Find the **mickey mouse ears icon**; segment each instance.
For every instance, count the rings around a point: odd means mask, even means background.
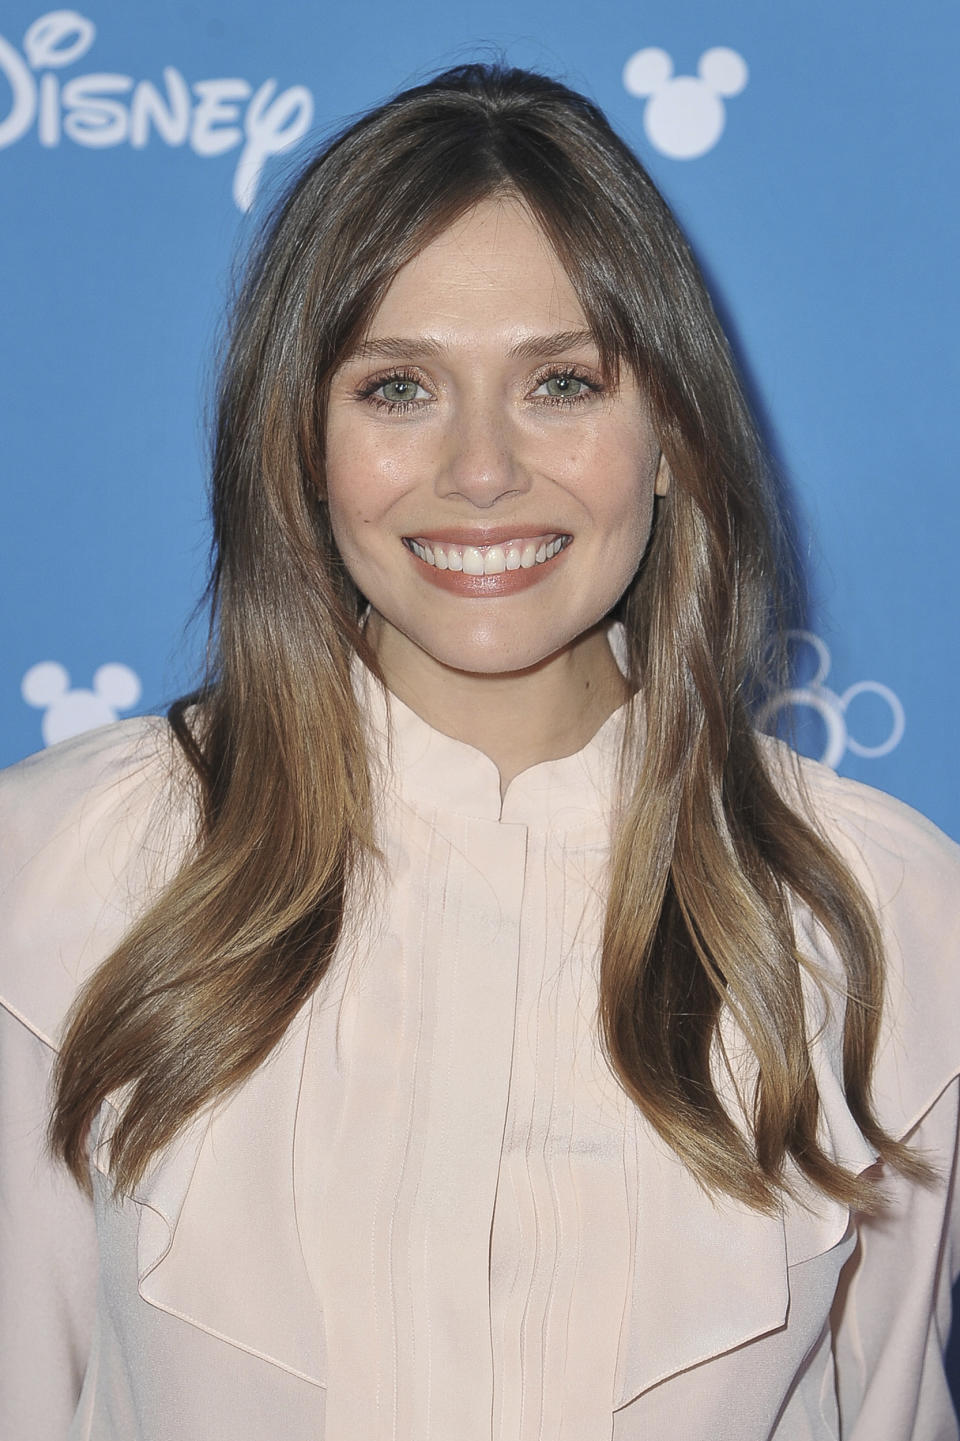
[[[36,663],[24,675],[21,684],[21,694],[28,704],[44,710],[41,730],[45,744],[49,745],[116,720],[118,711],[128,709],[136,704],[141,694],[141,681],[132,669],[121,663],[113,662],[102,665],[94,672],[92,689],[71,689],[69,674],[64,666],[54,660]]]
[[[723,100],[739,94],[747,84],[748,69],[742,55],[727,47],[715,47],[704,52],[698,63],[697,76],[674,76],[674,63],[668,52],[656,47],[647,47],[636,52],[627,60],[623,72],[623,84],[628,93],[647,100],[644,112],[644,127],[651,142],[662,153],[674,159],[692,159],[704,154],[716,144],[725,126],[726,116]]]

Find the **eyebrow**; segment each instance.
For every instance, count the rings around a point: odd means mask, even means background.
[[[377,358],[396,360],[418,358],[435,358],[443,354],[446,348],[439,340],[423,337],[412,338],[388,336],[360,342],[343,360],[347,361]],[[586,329],[575,329],[528,337],[510,347],[507,353],[510,358],[533,360],[564,353],[585,346],[595,347],[596,342],[592,332]]]

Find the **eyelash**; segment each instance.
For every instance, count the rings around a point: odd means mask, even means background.
[[[370,402],[379,409],[392,414],[401,414],[420,407],[424,402],[420,400],[389,401],[375,393],[388,383],[399,381],[417,385],[422,385],[422,379],[415,371],[403,368],[373,378],[356,390],[357,398]],[[558,396],[541,396],[537,398],[539,402],[554,406],[569,407],[579,404],[601,393],[604,387],[599,381],[590,377],[577,367],[550,367],[537,376],[533,388],[537,389],[551,379],[566,379],[579,381],[584,388],[578,395],[570,397]]]

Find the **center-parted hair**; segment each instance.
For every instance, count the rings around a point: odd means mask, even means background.
[[[79,996],[60,1056],[51,1143],[85,1185],[85,1136],[103,1097],[123,1087],[124,1106],[110,1149],[116,1186],[128,1190],[188,1118],[237,1086],[265,1059],[331,966],[348,908],[365,904],[364,876],[378,863],[366,734],[350,678],[357,655],[376,672],[359,622],[364,604],[337,554],[324,501],[324,420],[330,377],[361,336],[397,271],[469,207],[496,194],[519,198],[542,226],[577,292],[609,377],[630,366],[644,389],[673,483],[658,504],[649,552],[617,608],[627,632],[629,678],[637,689],[624,749],[622,802],[613,843],[601,972],[599,1038],[625,1090],[703,1184],[764,1209],[776,1204],[788,1159],[818,1187],[843,1201],[870,1204],[870,1186],[837,1165],[821,1146],[800,984],[816,965],[797,951],[791,906],[806,905],[837,947],[846,984],[830,1001],[845,1010],[844,1081],[850,1112],[884,1159],[917,1176],[923,1167],[878,1127],[869,1104],[869,1079],[882,1001],[882,960],[875,919],[850,872],[770,776],[750,719],[781,608],[784,553],[760,447],[720,328],[689,246],[646,172],[592,103],[554,80],[504,66],[464,65],[403,93],[354,122],[307,166],[268,222],[238,297],[221,378],[214,456],[210,669],[200,693],[172,707],[171,722],[194,776],[183,802],[197,805],[197,841],[175,877]],[[713,1082],[723,1058],[717,1022],[727,1006],[754,1056],[756,1079],[741,1121],[725,1112]]]

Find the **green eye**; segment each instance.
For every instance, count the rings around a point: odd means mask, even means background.
[[[384,382],[380,388],[385,400],[392,403],[400,403],[412,399],[419,388],[417,382],[408,379],[398,378]]]
[[[552,376],[545,382],[547,394],[556,397],[569,397],[578,395],[585,382],[573,376]]]
[[[574,374],[557,374],[543,378],[535,393],[550,399],[560,401],[571,401],[585,399],[587,394],[593,387],[583,378]]]

